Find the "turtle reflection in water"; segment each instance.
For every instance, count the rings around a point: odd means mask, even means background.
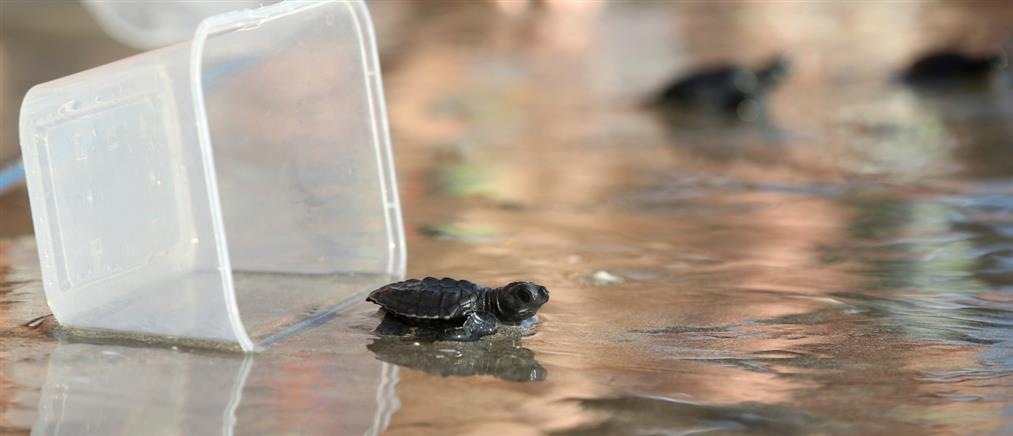
[[[474,341],[495,333],[501,325],[515,325],[533,321],[536,313],[549,299],[549,292],[545,287],[529,282],[514,282],[500,288],[491,289],[479,286],[469,281],[447,278],[439,279],[428,277],[421,280],[415,279],[389,284],[371,292],[366,300],[382,306],[385,315],[384,320],[376,329],[377,334],[401,336],[412,334],[428,340]]]
[[[486,340],[471,342],[418,342],[411,338],[393,337],[383,337],[374,339],[367,347],[380,360],[408,368],[442,376],[461,376],[490,375],[504,380],[517,382],[542,381],[547,377],[547,370],[535,360],[533,351],[521,346],[519,337],[504,337],[507,335],[497,335]]]

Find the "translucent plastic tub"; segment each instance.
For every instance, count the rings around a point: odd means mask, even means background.
[[[21,112],[21,143],[46,296],[55,317],[65,326],[233,343],[248,351],[297,323],[357,297],[379,283],[403,276],[405,255],[401,220],[375,44],[368,12],[361,0],[291,1],[209,17],[201,23],[191,41],[142,54],[34,87],[26,96]]]
[[[107,33],[126,45],[142,49],[151,49],[186,40],[192,37],[195,29],[203,19],[218,14],[240,9],[248,9],[279,2],[276,0],[202,0],[198,1],[170,0],[145,0],[123,1],[99,0],[82,0],[84,5]]]

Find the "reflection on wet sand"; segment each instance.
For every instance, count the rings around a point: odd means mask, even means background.
[[[367,345],[367,349],[376,355],[377,359],[403,367],[445,377],[450,376],[474,376],[489,375],[503,380],[519,382],[540,381],[545,380],[548,375],[547,370],[536,360],[532,351],[521,346],[520,338],[506,337],[500,334],[481,341],[471,342],[419,342],[412,338],[392,337],[377,338]]]
[[[252,358],[217,356],[183,353],[176,359],[161,359],[156,357],[161,350],[84,344],[59,343],[49,357],[49,370],[39,403],[38,417],[32,428],[33,435],[74,435],[86,431],[98,434],[138,434],[175,428],[179,433],[196,434],[232,434],[243,387],[249,374]]]
[[[336,330],[319,326],[307,328],[292,337],[281,339],[266,351],[252,355],[167,344],[147,343],[120,339],[78,336],[50,321],[38,276],[34,245],[27,237],[0,245],[1,298],[0,335],[0,431],[5,433],[31,430],[32,434],[135,434],[157,432],[176,434],[224,434],[305,432],[319,434],[380,434],[400,405],[396,394],[397,368],[360,351],[370,337],[366,328]]]
[[[148,345],[122,346],[112,341],[86,342],[60,340],[51,352],[32,433],[46,435],[171,433],[176,434],[223,434],[302,432],[376,435],[383,431],[398,405],[395,389],[397,373],[394,367],[360,356],[333,357],[331,361],[314,361],[294,367],[288,362],[278,362],[274,357],[174,348],[169,349]],[[265,398],[261,389],[273,390],[275,394]],[[317,389],[322,382],[329,386],[328,390]],[[354,373],[357,377],[343,377],[343,373]]]

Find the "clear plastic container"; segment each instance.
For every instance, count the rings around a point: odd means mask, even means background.
[[[279,2],[276,0],[202,0],[198,1],[168,0],[135,0],[131,1],[83,0],[83,4],[91,13],[104,30],[120,42],[133,47],[143,49],[151,49],[190,39],[195,29],[203,19],[218,14],[240,9],[248,9]]]
[[[64,326],[225,342],[250,351],[303,320],[350,301],[379,284],[403,276],[405,257],[403,232],[374,37],[368,12],[362,0],[292,1],[214,16],[202,21],[191,41],[148,52],[34,87],[27,93],[21,110],[20,137],[46,296],[56,319]]]

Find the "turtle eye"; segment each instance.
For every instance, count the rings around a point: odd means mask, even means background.
[[[528,292],[520,292],[518,296],[519,299],[524,303],[528,303],[532,301],[532,295]]]

